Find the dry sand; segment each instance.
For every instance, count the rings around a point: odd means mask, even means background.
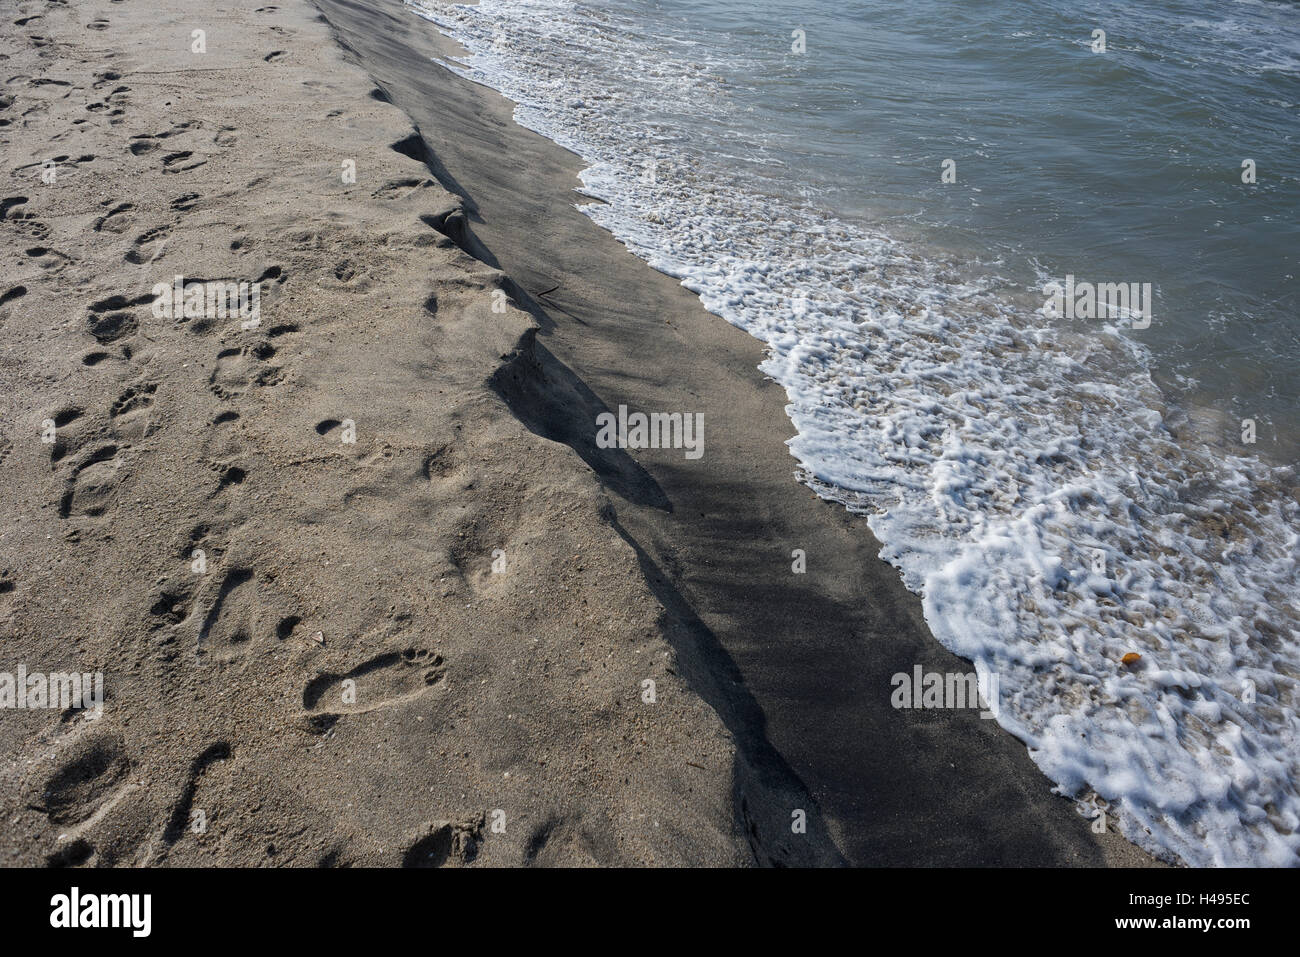
[[[578,158],[512,124],[510,103],[429,63],[451,46],[395,0],[182,3],[177,0],[31,2],[8,5],[0,47],[3,172],[0,302],[0,672],[103,671],[108,694],[99,720],[57,710],[0,712],[0,861],[9,864],[1141,864],[1149,860],[1115,836],[1095,837],[1070,802],[1054,796],[1019,742],[970,711],[910,712],[891,709],[889,675],[904,670],[969,671],[937,645],[864,524],[793,481],[781,390],[758,374],[759,344],[707,313],[676,282],[645,267],[574,208]],[[597,449],[594,416],[621,403],[640,410],[703,412],[706,455]],[[153,288],[174,278],[261,282],[260,320],[156,317]],[[808,574],[791,574],[791,549],[807,550]],[[807,833],[791,831],[795,811],[807,813]]]

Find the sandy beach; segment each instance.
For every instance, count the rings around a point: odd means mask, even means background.
[[[865,522],[794,481],[785,391],[759,372],[762,344],[707,311],[678,281],[645,265],[577,209],[579,158],[513,122],[511,102],[437,65],[457,48],[397,0],[17,3],[3,37],[0,349],[0,671],[103,673],[102,715],[48,707],[0,712],[0,862],[7,865],[436,866],[1149,866],[1157,862],[1109,829],[1100,834],[1034,765],[1022,743],[974,709],[901,710],[891,703],[891,676],[915,670],[969,675],[970,665],[940,646]],[[597,439],[599,416],[621,409],[703,416],[703,455],[672,448],[608,448]],[[257,313],[158,308],[160,294],[196,283],[256,286]]]

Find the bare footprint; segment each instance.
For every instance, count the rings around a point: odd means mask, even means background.
[[[194,159],[193,151],[183,150],[168,154],[163,157],[163,174],[180,173],[195,169],[207,163],[206,159]]]
[[[403,842],[406,846],[402,853],[401,864],[402,868],[437,868],[451,866],[462,866],[471,862],[476,858],[483,838],[484,819],[482,815],[474,819],[458,822],[439,821],[425,824]]]
[[[129,218],[122,215],[134,208],[132,203],[122,203],[115,206],[104,215],[97,219],[93,228],[97,232],[106,230],[115,233],[122,233],[129,225]]]
[[[271,630],[252,568],[237,567],[230,570],[222,577],[215,596],[200,625],[195,652],[203,658],[219,664],[228,664],[245,657],[259,639],[268,638]]]
[[[115,400],[109,411],[110,418],[132,417],[132,415],[148,408],[153,404],[153,397],[158,387],[158,383],[150,381],[141,381],[130,386]]]
[[[214,766],[231,758],[232,749],[226,741],[218,741],[204,750],[192,763],[180,797],[173,809],[162,837],[165,844],[169,846],[175,844],[189,833],[194,833],[192,816],[196,810],[202,812],[206,829],[212,811],[200,797],[201,790],[212,774]]]
[[[101,517],[116,504],[117,490],[129,474],[119,446],[112,444],[96,448],[82,459],[67,482],[58,509],[59,516],[66,519],[74,516]]]
[[[101,345],[134,335],[138,328],[138,321],[133,312],[136,308],[153,302],[153,296],[150,294],[130,299],[120,295],[115,295],[91,304],[87,321],[88,330]]]
[[[38,799],[29,805],[47,814],[51,823],[60,826],[79,823],[90,817],[113,797],[123,784],[132,768],[122,740],[115,735],[91,733],[77,739],[70,747],[70,753],[45,783]]]
[[[277,351],[268,342],[260,342],[245,349],[230,348],[218,353],[216,366],[209,378],[209,386],[214,395],[221,399],[230,400],[237,398],[250,388],[276,385],[282,377],[282,369],[267,362]]]
[[[446,670],[442,656],[427,650],[409,648],[401,652],[388,652],[372,658],[344,674],[326,672],[311,680],[303,691],[303,708],[314,730],[325,731],[344,715],[364,713],[394,706],[419,696],[441,680]]]
[[[33,246],[25,250],[24,254],[35,261],[40,268],[46,270],[53,275],[57,275],[65,269],[67,265],[74,261],[72,257],[58,250],[42,246]]]
[[[126,261],[135,264],[144,264],[152,262],[162,253],[171,231],[171,225],[165,224],[148,230],[135,239],[132,246],[125,255]]]
[[[377,198],[388,199],[406,199],[418,191],[432,187],[434,183],[430,179],[404,178],[387,182],[378,188],[372,195]]]

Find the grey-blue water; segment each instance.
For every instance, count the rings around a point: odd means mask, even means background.
[[[742,79],[757,99],[784,103],[788,151],[832,208],[877,222],[915,227],[931,241],[1005,264],[1004,274],[1030,284],[1037,268],[1054,275],[1151,282],[1156,286],[1155,322],[1137,337],[1152,347],[1161,384],[1176,392],[1185,388],[1226,415],[1230,437],[1245,417],[1258,419],[1258,445],[1293,463],[1300,445],[1300,315],[1296,276],[1300,249],[1300,6],[1269,0],[1109,0],[999,0],[876,2],[779,4],[756,18],[754,3],[662,3],[658,15],[710,21],[745,45],[765,44],[778,24],[806,30],[808,53],[773,60],[770,74]],[[941,163],[955,160],[957,184],[940,183]],[[1255,185],[1241,182],[1246,159],[1256,164]],[[1105,53],[1093,52],[1093,30],[1105,30]]]

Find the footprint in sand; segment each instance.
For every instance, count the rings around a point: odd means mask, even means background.
[[[88,330],[98,343],[105,344],[134,335],[138,329],[138,320],[128,312],[115,312],[102,315],[93,315],[87,319]]]
[[[243,467],[229,462],[215,462],[211,465],[219,474],[218,491],[243,483],[247,477],[248,473]]]
[[[83,365],[91,367],[98,365],[106,359],[129,358],[129,356],[115,356],[111,353],[100,350],[90,350],[82,356],[82,361]]]
[[[215,571],[199,586],[201,593],[190,606],[185,598],[188,581],[173,587],[173,592],[159,598],[177,600],[164,624],[190,623],[182,627],[188,629],[198,622],[194,648],[195,655],[200,664],[208,663],[223,667],[235,665],[245,668],[274,651],[282,639],[280,633],[288,613],[288,599],[275,588],[273,581],[257,576],[252,566],[231,560],[226,568]],[[221,549],[205,549],[210,570],[221,560]],[[174,620],[179,614],[184,616],[179,623]]]
[[[446,443],[425,455],[422,465],[422,473],[425,479],[431,482],[437,482],[447,480],[455,477],[462,471],[464,464],[464,456],[454,444]]]
[[[100,102],[93,102],[86,105],[85,109],[90,112],[95,113],[103,113],[107,116],[112,117],[118,117],[124,115],[124,111],[119,106],[117,101],[124,99],[120,95],[116,98],[111,96]]]
[[[302,701],[305,715],[312,729],[321,732],[329,729],[340,717],[392,707],[420,696],[441,680],[446,670],[443,657],[428,650],[409,648],[400,652],[388,652],[374,657],[343,674],[325,672],[311,680],[303,691]]]
[[[138,330],[139,324],[135,312],[139,307],[152,304],[153,300],[152,294],[129,299],[121,295],[115,295],[91,304],[88,308],[87,326],[90,333],[99,343],[104,344],[122,339],[132,335]]]
[[[390,181],[382,185],[372,194],[375,198],[396,200],[408,198],[416,192],[434,186],[434,182],[427,178],[404,178]]]
[[[109,411],[109,417],[113,419],[128,419],[151,406],[158,386],[157,382],[143,380],[129,386],[114,402]]]
[[[50,232],[49,227],[38,219],[33,213],[28,212],[25,208],[28,198],[24,196],[11,196],[0,201],[0,221],[7,222],[39,243],[47,240]]]
[[[42,246],[33,246],[24,250],[24,255],[35,261],[36,266],[57,277],[68,265],[74,261],[72,257],[57,250]]]
[[[28,290],[25,286],[19,285],[10,288],[0,294],[0,307],[3,307],[9,303],[21,298],[26,295]]]
[[[58,512],[60,518],[82,517],[101,518],[115,506],[119,487],[130,475],[119,446],[114,443],[98,447],[80,459],[66,485],[59,503]]]
[[[246,348],[229,348],[218,353],[216,365],[209,377],[209,389],[219,398],[225,400],[235,400],[251,387],[273,386],[281,380],[283,373],[281,367],[268,363],[277,351],[268,341],[260,341]]]
[[[126,807],[122,802],[133,790],[129,780],[132,766],[121,738],[113,733],[92,730],[72,736],[65,746],[68,753],[60,759],[57,769],[46,778],[27,802],[27,807],[45,813],[50,823],[59,832],[59,842],[46,857],[47,867],[67,867],[93,863],[97,852],[95,836],[101,822],[113,814],[115,808]]]
[[[247,568],[233,568],[222,577],[215,596],[199,627],[196,649],[196,654],[204,660],[221,665],[227,665],[245,657],[251,649],[254,640],[262,636],[262,608],[253,571]]]
[[[138,134],[132,137],[128,148],[132,154],[139,156],[152,152],[162,145],[162,141],[187,131],[196,125],[193,120],[173,125],[171,129],[155,134]]]
[[[137,763],[132,759],[121,735],[102,726],[107,717],[93,722],[76,719],[77,711],[65,712],[56,746],[56,770],[34,781],[28,792],[27,807],[45,814],[57,840],[46,854],[47,867],[112,867],[127,863],[146,863],[149,831],[156,828],[157,813],[134,779]]]
[[[437,868],[449,866],[461,866],[472,862],[477,856],[483,838],[484,816],[480,816],[472,820],[457,822],[442,821],[425,824],[403,841],[405,847],[401,856],[401,867],[406,868]]]
[[[130,203],[120,203],[112,208],[105,214],[97,219],[93,227],[95,232],[106,231],[119,234],[130,226],[130,218],[123,215],[135,207]],[[109,200],[103,204],[108,205]]]
[[[195,825],[197,820],[203,820],[205,833],[217,817],[217,800],[204,800],[204,791],[212,787],[216,766],[231,759],[232,750],[228,742],[219,741],[206,748],[192,763],[180,796],[173,808],[162,836],[163,843],[168,846],[174,845],[183,838],[196,836]],[[202,813],[202,818],[194,818],[195,811]]]
[[[163,225],[152,228],[141,234],[134,240],[131,248],[126,252],[124,257],[127,262],[138,265],[152,262],[160,255],[164,248],[171,231],[171,225]]]
[[[193,151],[183,150],[168,154],[163,157],[163,174],[187,172],[206,164],[207,159],[193,159],[194,155]]]
[[[53,467],[70,453],[78,451],[88,442],[101,435],[100,430],[85,430],[81,425],[74,429],[67,428],[83,416],[84,410],[77,407],[65,407],[52,414],[43,417],[42,421],[53,421],[55,428],[54,442],[50,445],[50,462]]]
[[[148,611],[150,618],[150,627],[154,630],[182,623],[189,616],[191,598],[188,592],[188,583],[182,580],[182,585],[164,587],[155,595]]]
[[[200,523],[193,528],[177,548],[175,555],[180,573],[163,579],[150,596],[147,619],[150,630],[155,631],[182,624],[190,617],[195,604],[195,592],[206,585],[206,575],[220,567],[226,549],[217,542],[210,540],[213,529],[208,523]],[[217,596],[216,615],[210,623],[205,620],[204,625],[211,631],[220,617],[221,608],[230,592],[246,582],[250,576],[237,569],[233,579],[220,579]],[[194,566],[197,551],[202,551],[203,571],[197,571]]]

